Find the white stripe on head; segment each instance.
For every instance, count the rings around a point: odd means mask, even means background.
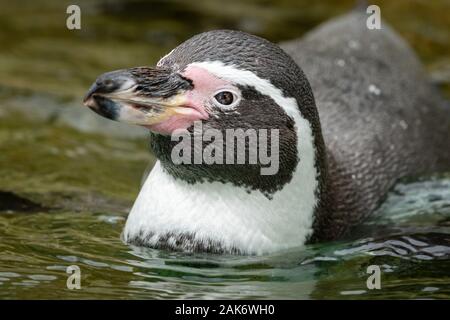
[[[176,49],[172,49],[171,51],[164,56],[158,61],[156,65],[157,67],[161,67],[164,61],[164,59],[165,59],[171,55],[174,51]]]
[[[276,88],[270,81],[261,78],[251,71],[239,69],[232,65],[226,65],[219,61],[212,61],[210,62],[195,62],[188,65],[202,68],[214,75],[220,78],[240,85],[253,87],[262,94],[271,97],[279,106],[283,108],[286,113],[295,120],[295,116],[298,115],[299,111],[297,104],[294,98],[286,98],[280,89]]]

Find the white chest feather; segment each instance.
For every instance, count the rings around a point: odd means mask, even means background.
[[[236,69],[217,62],[207,62],[195,64],[224,77],[229,77],[245,85],[252,85],[259,91],[268,95],[294,119],[297,132],[297,149],[300,159],[291,181],[269,199],[256,190],[249,193],[244,189],[231,184],[224,184],[220,182],[189,184],[166,173],[158,161],[144,184],[128,218],[123,235],[125,241],[138,238],[148,246],[155,246],[161,238],[170,235],[191,234],[196,242],[211,241],[219,244],[226,252],[236,249],[245,254],[262,254],[303,245],[308,236],[312,233],[313,213],[317,203],[316,192],[318,185],[312,131],[308,122],[301,116],[295,99],[284,97],[281,91],[273,86],[269,81],[259,78],[251,72]],[[176,241],[169,238],[166,242]],[[185,247],[186,251],[193,248]]]

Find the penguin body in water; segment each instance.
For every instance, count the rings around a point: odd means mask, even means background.
[[[152,132],[151,148],[159,160],[146,180],[128,218],[123,235],[125,242],[154,247],[178,250],[254,254],[261,254],[300,246],[309,241],[333,240],[343,235],[373,212],[396,181],[403,177],[450,168],[450,113],[439,93],[429,84],[418,60],[403,40],[384,24],[382,30],[367,30],[365,14],[355,12],[326,23],[299,40],[294,40],[278,46],[264,39],[238,31],[220,30],[202,33],[184,42],[160,60],[155,68],[142,67],[110,72],[99,77],[85,97],[85,104],[98,113],[111,119],[145,126]],[[269,151],[277,141],[278,164],[276,174],[262,175],[263,163],[182,163],[174,162],[173,151],[179,141],[172,137],[181,129],[195,136],[195,123],[200,123],[203,129],[226,135],[227,130],[277,130],[278,135],[266,140]],[[227,150],[231,141],[224,139],[217,143],[235,159],[238,155],[237,146]],[[191,145],[191,153],[202,152],[208,145],[203,142],[200,146]],[[244,144],[245,155],[252,152],[249,142]]]

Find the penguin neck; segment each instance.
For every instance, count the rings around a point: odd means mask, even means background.
[[[165,169],[162,163],[158,161],[144,184],[128,218],[123,235],[125,241],[155,247],[192,251],[203,251],[251,254],[263,254],[301,246],[312,236],[314,219],[317,208],[321,206],[321,198],[325,191],[326,167],[325,151],[319,123],[312,125],[300,112],[295,99],[284,97],[283,106],[288,114],[294,119],[297,136],[297,148],[299,160],[292,175],[292,179],[270,197],[257,190],[251,190],[228,183],[202,181],[193,184],[173,176]]]

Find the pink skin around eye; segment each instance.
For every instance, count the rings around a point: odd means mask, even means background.
[[[163,134],[170,135],[175,129],[186,129],[192,125],[195,121],[208,119],[209,115],[205,107],[207,102],[214,94],[219,89],[229,85],[230,83],[219,78],[206,71],[205,69],[193,66],[188,66],[182,74],[185,78],[193,80],[194,88],[186,93],[187,102],[186,107],[186,114],[178,114],[173,116],[162,122],[147,127],[152,131]]]

